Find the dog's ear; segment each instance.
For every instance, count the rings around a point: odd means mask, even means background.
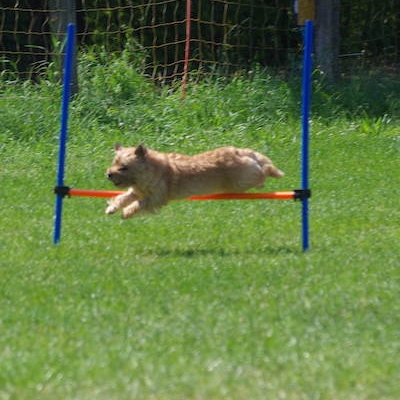
[[[120,143],[116,142],[118,143],[115,143],[114,148],[115,151],[119,151],[122,147]]]
[[[135,150],[135,155],[138,157],[143,158],[145,157],[147,153],[147,149],[142,145],[141,144],[137,146]]]

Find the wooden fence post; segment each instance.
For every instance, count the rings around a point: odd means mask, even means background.
[[[76,0],[49,0],[50,16],[50,28],[52,36],[52,52],[65,52],[65,40],[67,31],[67,27],[70,22],[76,25]],[[71,95],[78,94],[78,81],[76,61],[76,50],[74,50],[73,59],[73,67],[71,77]],[[60,57],[57,63],[58,67],[62,72],[63,64],[63,57]],[[74,49],[76,49],[76,37],[75,40],[75,44]]]
[[[338,61],[340,41],[340,0],[316,0],[316,54],[318,67],[326,77],[327,81],[331,83],[334,82],[338,75],[339,68]]]

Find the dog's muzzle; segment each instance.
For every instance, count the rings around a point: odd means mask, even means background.
[[[110,180],[114,185],[118,186],[120,183],[117,178],[115,174],[111,172],[107,172],[106,174],[106,178]]]

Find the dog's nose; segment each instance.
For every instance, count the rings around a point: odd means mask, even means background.
[[[107,172],[106,174],[107,178],[111,180],[113,175],[111,172]]]

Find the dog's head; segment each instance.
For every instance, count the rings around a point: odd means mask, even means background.
[[[106,176],[112,181],[115,186],[122,188],[130,187],[138,183],[141,176],[143,176],[146,169],[146,161],[147,149],[142,145],[135,147],[123,147],[119,144],[115,144],[115,156],[111,166],[107,171]]]

